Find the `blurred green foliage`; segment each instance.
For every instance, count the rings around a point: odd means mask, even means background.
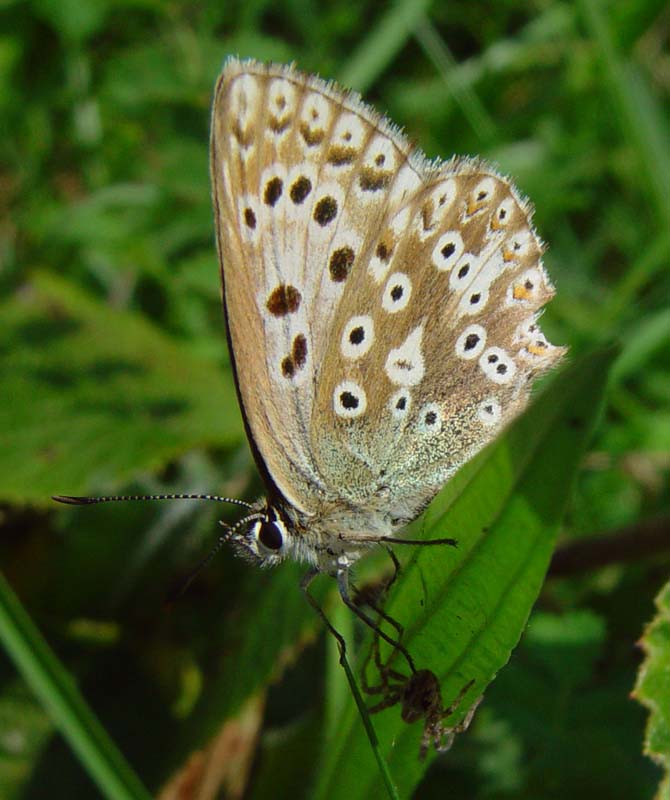
[[[265,707],[248,796],[310,796],[323,728],[329,726],[339,673],[330,667],[324,679],[324,639],[297,586],[301,570],[292,564],[264,574],[222,553],[172,607],[164,603],[216,538],[216,508],[173,504],[54,510],[49,494],[209,490],[250,498],[260,490],[244,438],[229,371],[220,301],[207,168],[209,105],[215,78],[227,54],[288,62],[351,85],[403,127],[429,155],[478,154],[497,163],[536,204],[536,225],[550,246],[545,261],[558,290],[542,321],[550,341],[570,345],[572,360],[614,338],[623,348],[611,374],[605,411],[575,485],[558,546],[566,552],[587,537],[606,535],[628,546],[597,550],[587,565],[551,572],[526,636],[488,692],[471,729],[446,756],[434,760],[415,796],[465,798],[650,798],[662,777],[642,752],[646,711],[628,698],[642,654],[635,647],[670,567],[670,61],[666,0],[490,3],[402,2],[205,2],[5,0],[0,6],[0,434],[1,567],[114,739],[150,789],[157,790],[252,697]],[[94,786],[4,657],[0,659],[0,797],[14,798],[98,796]],[[336,612],[325,578],[317,591]]]

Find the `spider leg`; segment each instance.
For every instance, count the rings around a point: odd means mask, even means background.
[[[397,620],[384,611],[382,607],[376,603],[370,598],[366,598],[365,603],[367,605],[382,619],[394,628],[397,632],[399,641],[401,639],[404,633],[404,628]]]
[[[350,597],[348,579],[348,569],[344,568],[340,568],[337,572],[337,581],[340,594],[345,605],[380,637],[403,655],[413,673],[416,671],[413,659],[409,652],[400,641],[394,639],[384,632],[376,622],[358,607]],[[328,624],[333,631],[332,625]],[[324,616],[322,610],[320,615]],[[312,604],[316,605],[314,601]]]
[[[390,690],[384,699],[378,703],[368,708],[368,713],[373,714],[379,712],[400,702],[402,695],[402,688],[395,688]]]
[[[400,562],[394,552],[390,547],[386,547],[386,551],[391,559],[393,563],[394,571],[392,576],[386,585],[385,590],[387,593],[396,581],[401,571],[401,566]]]
[[[361,669],[361,682],[363,690],[367,693],[372,694],[378,694],[388,690],[389,686],[389,673],[382,661],[379,646],[379,636],[376,631],[372,643]],[[378,685],[370,686],[367,679],[367,671],[370,660],[374,655],[374,662],[378,672],[381,681]]]
[[[473,704],[461,722],[451,728],[454,734],[459,734],[464,732],[468,729],[477,710],[483,699],[483,695],[481,695]]]
[[[398,635],[398,639],[402,639],[404,632],[404,627],[394,618],[385,612],[383,608],[370,598],[367,598],[366,604],[397,631]],[[384,594],[387,594],[390,589],[396,581],[401,570],[401,565],[394,552],[387,546],[386,551],[392,560],[394,567],[393,575],[384,587]]]
[[[364,604],[367,605],[385,621],[395,628],[398,634],[398,639],[401,639],[404,633],[404,628],[396,619],[387,614],[381,606],[371,597],[365,596],[363,600]],[[396,581],[401,569],[400,563],[392,550],[387,547],[386,550],[393,562],[394,566],[394,572],[390,579],[383,587],[383,593],[387,594],[389,590]]]
[[[366,691],[373,688],[376,690],[369,693],[380,693],[388,688],[388,681],[390,677],[401,682],[406,682],[407,678],[399,672],[392,670],[382,661],[379,643],[380,636],[376,630],[370,650],[364,662],[362,673],[362,682]],[[369,598],[366,598],[366,603],[383,619],[396,629],[400,641],[404,633],[404,628],[399,622],[385,612],[379,605]],[[366,676],[367,669],[370,659],[374,655],[374,663],[383,682],[376,687],[369,687]],[[386,551],[392,560],[394,567],[393,575],[383,588],[385,594],[396,581],[401,569],[400,563],[392,549],[387,546]],[[410,663],[411,668],[414,664]]]
[[[436,731],[434,737],[434,742],[435,750],[440,753],[447,752],[452,746],[457,732],[456,728],[445,728]]]
[[[421,761],[425,760],[428,751],[432,740],[435,740],[435,733],[430,723],[426,722],[421,741],[419,753],[419,758]]]
[[[361,682],[364,691],[371,694],[385,691],[388,687],[388,676],[381,659],[379,647],[379,637],[375,631],[371,646],[362,665],[361,674]],[[378,671],[381,683],[374,687],[369,686],[367,679],[367,672],[370,659],[374,656],[375,665]]]
[[[453,744],[456,735],[467,731],[478,708],[483,699],[482,694],[473,704],[461,722],[454,726],[450,727],[444,727],[440,726],[436,732],[435,743],[435,749],[439,752],[445,752],[450,749]]]
[[[374,648],[378,641],[378,637],[374,636],[373,646],[368,653],[361,670],[361,686],[364,692],[368,694],[380,694],[389,690],[388,673],[379,667],[379,663],[377,657],[377,653],[378,647]],[[375,651],[375,663],[378,667],[379,676],[381,683],[374,685],[368,684],[367,670],[373,651]]]
[[[466,694],[476,681],[472,679],[461,689],[456,697],[449,706],[442,710],[441,715],[440,714],[442,720],[452,715],[458,707]]]
[[[379,647],[379,637],[375,635],[372,645],[363,665],[361,672],[361,684],[364,691],[369,694],[378,694],[390,690],[389,679],[395,679],[400,685],[394,691],[401,692],[408,680],[406,676],[399,672],[392,669],[382,662]],[[367,667],[373,654],[375,665],[378,671],[381,681],[379,684],[372,686],[367,682]]]

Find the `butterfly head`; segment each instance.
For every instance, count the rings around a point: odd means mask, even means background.
[[[260,501],[249,514],[231,527],[227,527],[222,540],[232,545],[236,554],[249,562],[262,567],[274,567],[287,558],[316,567],[319,571],[335,576],[340,569],[353,563],[374,541],[382,541],[371,534],[362,545],[359,537],[353,536],[346,526],[335,536],[333,532],[338,524],[342,523],[342,513],[335,518],[329,517],[325,520],[314,516],[306,517],[288,504]]]
[[[265,505],[256,512],[244,518],[228,530],[225,538],[233,547],[237,554],[246,560],[261,566],[271,567],[277,565],[289,554],[292,539],[287,522],[272,505]]]

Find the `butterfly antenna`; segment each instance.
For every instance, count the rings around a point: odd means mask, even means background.
[[[252,505],[239,499],[207,494],[195,494],[182,493],[176,494],[131,495],[86,497],[58,495],[52,496],[52,499],[60,503],[72,505],[85,505],[109,502],[136,501],[167,500],[205,500],[231,504],[241,506],[251,510]]]
[[[168,603],[171,603],[183,596],[195,579],[209,564],[216,556],[223,547],[235,533],[237,529],[252,520],[262,518],[262,514],[252,514],[240,519],[233,527],[222,521],[218,522],[224,529],[224,533],[220,536],[210,551],[195,567],[186,579],[181,585],[179,589],[172,593],[168,599]]]
[[[264,515],[261,513],[252,513],[240,519],[232,526],[220,520],[219,523],[225,530],[218,541],[217,546],[221,543],[226,542],[233,538],[238,528],[244,527],[248,522],[259,519],[263,519]]]
[[[171,604],[183,596],[197,577],[209,564],[219,552],[228,539],[232,528],[224,523],[219,523],[225,528],[226,532],[220,536],[208,554],[193,568],[191,572],[176,591],[172,592],[168,598],[168,604]]]

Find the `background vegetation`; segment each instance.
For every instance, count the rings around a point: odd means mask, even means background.
[[[300,570],[291,565],[263,574],[222,552],[176,604],[165,602],[214,541],[220,509],[186,503],[54,509],[51,493],[209,491],[253,498],[259,491],[232,389],[221,314],[207,170],[209,107],[214,80],[227,54],[290,62],[360,90],[432,155],[481,154],[510,174],[536,205],[536,225],[550,245],[545,261],[559,291],[543,319],[550,341],[570,345],[572,361],[613,339],[622,345],[609,380],[605,408],[574,485],[556,556],[522,643],[490,688],[470,731],[421,778],[416,796],[465,798],[650,798],[663,775],[642,753],[646,711],[629,698],[643,654],[636,646],[670,568],[670,91],[669,12],[665,0],[489,3],[403,2],[169,2],[150,0],[93,0],[85,3],[5,0],[0,7],[0,479],[1,569],[65,666],[37,698],[8,658],[0,654],[0,798],[95,797],[98,790],[52,723],[44,696],[67,695],[73,675],[106,730],[153,793],[178,774],[183,788],[204,773],[231,797],[310,796],[319,780],[323,744],[337,733],[337,710],[350,702],[333,654],[297,587]],[[663,670],[667,665],[667,592],[647,650]],[[30,642],[29,624],[4,588],[5,615]],[[582,382],[575,404],[596,405],[597,383]],[[556,436],[542,452],[538,468],[559,459]],[[661,696],[652,673],[640,692],[653,704]],[[36,642],[27,663],[51,665]],[[329,606],[344,631],[350,622],[335,602]],[[669,758],[662,730],[652,746]],[[372,721],[392,725],[397,708]],[[83,710],[71,720],[92,732]],[[561,407],[560,392],[542,400]],[[327,604],[332,586],[318,586]]]

